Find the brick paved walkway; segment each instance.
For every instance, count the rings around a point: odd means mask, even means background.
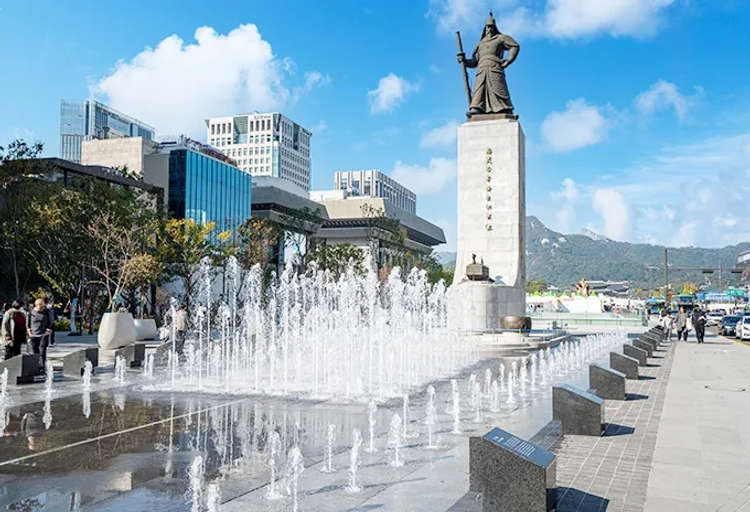
[[[605,420],[608,424],[604,436],[598,437],[565,435],[552,449],[557,455],[558,512],[623,511],[642,511],[645,505],[648,482],[668,382],[673,360],[674,345],[665,345],[649,359],[649,366],[640,368],[641,380],[627,380],[626,386],[628,401],[605,400]]]

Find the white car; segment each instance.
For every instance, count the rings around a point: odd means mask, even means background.
[[[707,316],[707,320],[706,325],[709,326],[718,326],[720,322],[724,315],[724,313],[715,311],[711,311]]]
[[[741,319],[737,324],[736,331],[736,337],[742,340],[750,340],[750,315],[744,315]]]

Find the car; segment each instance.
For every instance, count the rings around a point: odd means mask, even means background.
[[[719,325],[719,334],[726,336],[731,335],[735,335],[736,331],[737,324],[741,318],[739,315],[725,315],[722,319]]]
[[[750,315],[745,315],[737,324],[736,331],[737,335],[736,335],[739,339],[744,340],[750,340]]]
[[[717,326],[725,315],[722,311],[711,311],[707,316],[707,320],[706,325],[709,326]]]

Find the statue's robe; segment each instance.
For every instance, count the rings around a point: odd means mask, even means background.
[[[473,59],[477,64],[477,69],[470,109],[475,109],[485,113],[512,113],[513,107],[508,89],[504,70],[501,64],[505,52],[519,45],[513,38],[505,34],[495,34],[495,35],[482,38],[478,44],[473,54]]]

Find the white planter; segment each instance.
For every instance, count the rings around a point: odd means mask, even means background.
[[[152,340],[156,339],[157,335],[157,328],[156,323],[154,319],[134,319],[135,328],[136,332],[136,340],[139,341],[148,340]]]
[[[134,319],[130,313],[104,313],[98,332],[98,343],[101,349],[114,349],[130,345],[136,341],[136,329]]]

